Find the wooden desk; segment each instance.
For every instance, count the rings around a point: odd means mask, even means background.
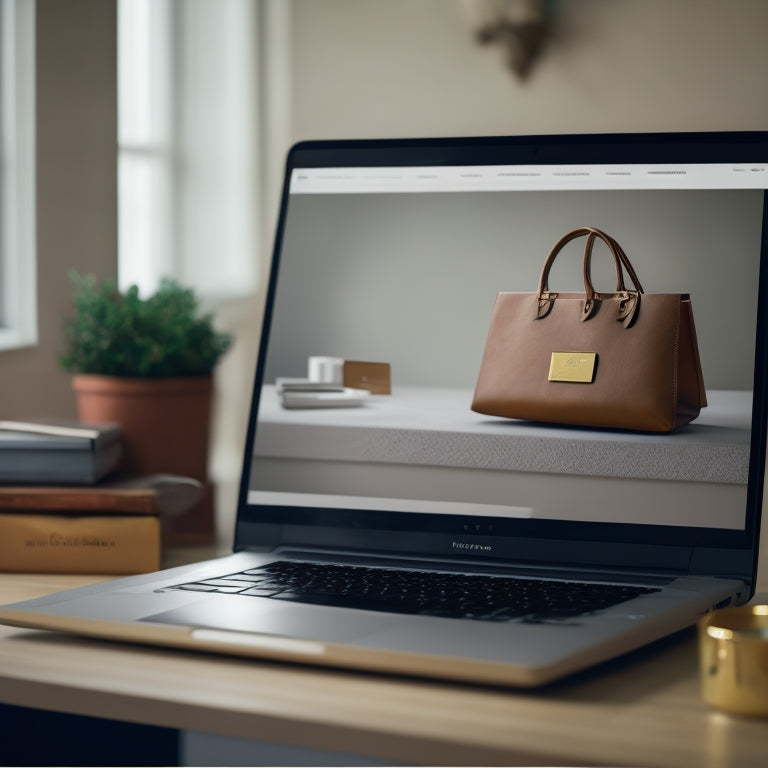
[[[768,720],[733,716],[707,708],[698,695],[696,634],[690,631],[624,659],[535,693],[334,671],[118,644],[0,626],[0,699],[1,703],[212,733],[227,736],[325,750],[409,764],[548,765],[740,766],[764,766],[768,747]],[[19,575],[0,575],[0,603],[10,602],[96,581],[96,577]]]

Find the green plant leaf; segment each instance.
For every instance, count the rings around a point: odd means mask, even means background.
[[[198,303],[193,291],[168,278],[163,279],[157,292],[145,300],[140,297],[137,286],[131,286],[122,294],[113,281],[98,282],[94,275],[82,276],[73,271],[70,276],[74,286],[73,315],[66,317],[63,324],[64,349],[59,362],[69,372],[131,377],[158,378],[209,374],[232,343],[232,335],[214,330],[212,315],[198,314]]]

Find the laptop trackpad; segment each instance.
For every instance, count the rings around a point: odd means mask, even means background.
[[[378,631],[389,629],[402,622],[402,617],[396,614],[382,614],[293,603],[280,603],[265,598],[247,599],[237,596],[217,595],[215,600],[205,600],[142,618],[142,621],[194,627],[202,627],[243,632],[264,633],[329,642],[348,642]]]

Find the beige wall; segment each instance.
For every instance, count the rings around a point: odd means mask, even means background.
[[[293,139],[308,138],[569,132],[755,129],[768,129],[768,101],[766,97],[768,5],[764,0],[557,0],[550,39],[541,59],[528,80],[521,83],[505,68],[501,49],[474,43],[461,0],[322,0],[292,0],[292,81]]]
[[[57,365],[61,339],[61,319],[71,305],[72,290],[66,274],[72,268],[102,276],[116,276],[116,34],[115,3],[104,0],[37,0],[36,78],[38,299],[39,346],[0,353],[0,418],[25,418],[39,416],[75,416],[75,402],[69,386],[69,377]]]

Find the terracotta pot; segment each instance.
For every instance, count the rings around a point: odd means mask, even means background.
[[[191,477],[203,483],[201,500],[192,508],[179,516],[161,520],[164,545],[210,545],[215,539],[214,493],[207,477],[207,467],[212,395],[212,376],[204,376],[158,379],[137,379],[84,374],[73,376],[72,387],[76,394],[79,420],[86,423],[115,422],[123,427],[124,458],[119,470],[132,475],[167,473]]]
[[[172,473],[194,478],[206,483],[212,390],[212,376],[204,376],[158,379],[126,378],[85,374],[73,376],[72,385],[77,397],[78,413],[81,422],[117,422],[123,427],[125,457],[121,469],[132,474]]]

